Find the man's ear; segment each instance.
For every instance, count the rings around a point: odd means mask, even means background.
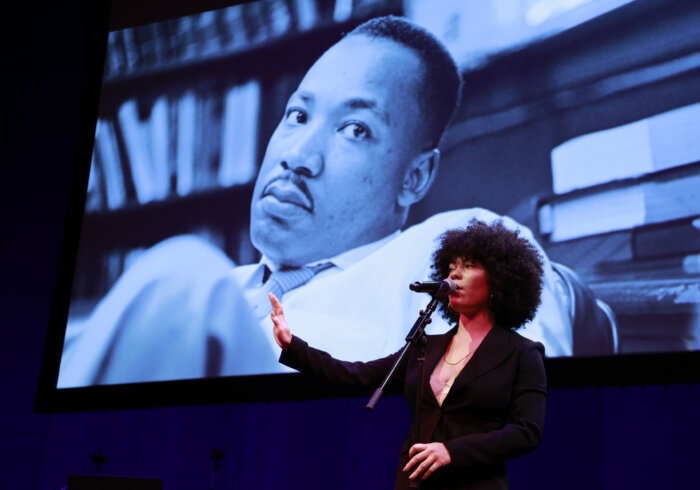
[[[432,185],[438,170],[440,157],[439,149],[435,148],[418,155],[406,168],[397,202],[400,207],[408,207],[422,199],[426,194]]]

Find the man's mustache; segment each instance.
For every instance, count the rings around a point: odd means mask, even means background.
[[[296,173],[288,172],[274,177],[268,182],[266,184],[262,192],[262,197],[274,193],[270,191],[270,187],[278,181],[287,181],[292,183],[303,195],[309,203],[309,211],[313,211],[314,205],[314,201],[307,184],[303,177]],[[308,207],[305,204],[304,207]]]

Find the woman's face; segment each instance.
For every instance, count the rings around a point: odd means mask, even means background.
[[[486,310],[488,306],[489,291],[487,274],[484,268],[477,262],[461,258],[456,258],[450,264],[450,272],[448,277],[454,281],[457,285],[457,290],[449,298],[451,308],[457,312],[471,317],[482,311]]]

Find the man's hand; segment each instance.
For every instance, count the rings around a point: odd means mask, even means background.
[[[273,293],[268,293],[272,308],[271,319],[273,323],[273,335],[278,345],[284,350],[288,347],[291,342],[292,336],[290,330],[284,317],[283,309],[281,304],[277,298]]]
[[[427,444],[415,444],[410,448],[409,455],[410,459],[402,471],[410,471],[414,466],[418,465],[408,478],[413,479],[420,477],[424,480],[440,467],[445,466],[451,463],[451,458],[447,449],[443,443],[431,443]]]

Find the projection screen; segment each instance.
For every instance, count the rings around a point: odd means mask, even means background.
[[[489,222],[500,219],[532,240],[546,257],[543,302],[535,319],[518,332],[545,345],[547,358],[561,359],[691,352],[700,349],[700,166],[700,93],[664,99],[664,85],[698,69],[698,34],[679,53],[670,48],[654,57],[595,34],[611,23],[630,26],[636,11],[653,26],[654,2],[590,1],[567,6],[555,1],[484,2],[267,0],[236,5],[109,31],[91,161],[65,321],[51,328],[65,329],[55,386],[59,391],[91,387],[238,377],[285,379],[289,370],[279,363],[266,298],[268,277],[293,265],[312,266],[313,273],[281,296],[293,334],[341,359],[365,361],[394,353],[430,296],[408,290],[409,283],[430,279],[430,261],[436,238],[446,229],[465,227],[473,217]],[[314,64],[327,50],[365,20],[388,14],[404,16],[436,35],[451,52],[464,76],[461,104],[439,145],[440,161],[428,190],[404,206],[408,216],[401,226],[389,230],[385,222],[397,200],[395,188],[385,185],[390,160],[369,159],[368,145],[383,144],[372,124],[379,116],[365,106],[354,106],[340,116],[322,104],[346,104],[359,94],[338,92],[341,78],[364,64],[362,57]],[[660,101],[645,111],[623,97],[640,92],[658,95]],[[285,177],[291,158],[305,159],[306,173],[296,180]],[[427,333],[441,333],[452,327],[436,312]],[[290,137],[302,110],[306,132]],[[358,142],[358,131],[368,131],[369,138]],[[322,79],[318,93],[305,94]],[[383,97],[381,88],[366,97]],[[628,39],[639,35],[628,26]]]

